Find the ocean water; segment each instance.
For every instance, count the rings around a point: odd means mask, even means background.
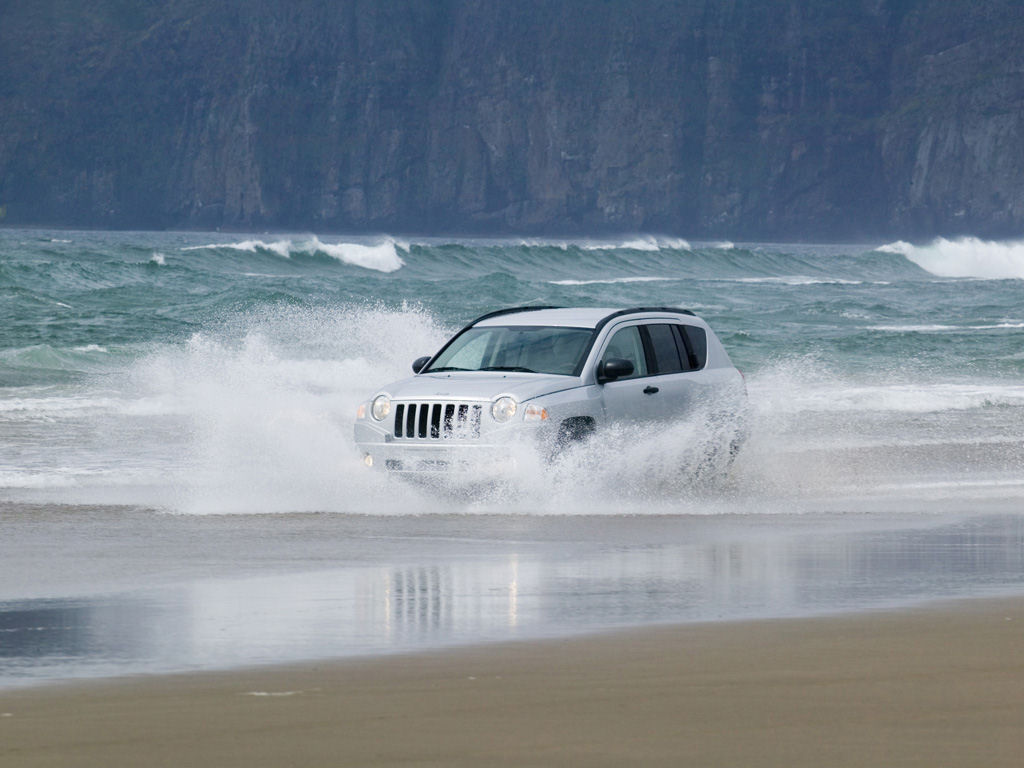
[[[356,238],[298,235],[0,230],[0,501],[65,505],[132,505],[179,513],[336,512],[372,515],[446,512],[495,512],[532,515],[608,512],[614,514],[828,511],[915,511],[980,504],[1018,508],[1024,501],[1024,244],[973,240],[843,245],[706,243],[648,236],[603,240]],[[564,305],[669,305],[691,308],[714,326],[747,382],[754,415],[752,436],[729,477],[709,488],[688,483],[685,460],[695,425],[675,424],[640,435],[615,435],[555,471],[532,469],[516,488],[447,498],[364,470],[350,442],[354,407],[378,386],[407,373],[413,358],[434,352],[451,332],[492,308],[533,303]]]
[[[0,689],[72,678],[179,671],[405,651],[516,638],[546,637],[655,623],[789,616],[890,608],[937,599],[1024,593],[1024,243],[964,240],[843,245],[704,243],[644,235],[616,240],[491,240],[17,230],[0,230]],[[499,306],[537,304],[600,306],[672,305],[690,308],[709,321],[746,377],[751,405],[750,438],[729,472],[709,478],[692,470],[706,430],[689,422],[612,430],[550,465],[525,455],[508,483],[451,488],[411,484],[364,468],[351,442],[356,405],[476,316]]]

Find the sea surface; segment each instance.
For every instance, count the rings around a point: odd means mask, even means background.
[[[655,622],[795,614],[1024,589],[1021,516],[1024,512],[1024,244],[973,239],[839,245],[694,242],[655,236],[568,240],[354,237],[317,235],[0,230],[0,685],[99,674],[196,668],[384,651]],[[687,463],[698,426],[684,423],[609,435],[571,463],[532,467],[510,484],[454,494],[391,479],[363,467],[350,439],[356,406],[473,318],[494,308],[527,304],[685,307],[707,319],[746,378],[752,408],[751,437],[728,476],[698,483]],[[254,626],[275,627],[264,643]]]

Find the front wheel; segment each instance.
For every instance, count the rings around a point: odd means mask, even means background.
[[[573,417],[565,420],[560,424],[556,440],[557,451],[561,451],[571,446],[586,441],[595,431],[595,425],[593,419],[589,417]]]

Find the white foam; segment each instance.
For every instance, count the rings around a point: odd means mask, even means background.
[[[796,276],[762,277],[736,278],[729,281],[755,284],[777,284],[795,286],[818,285],[862,285],[865,281],[836,278],[820,278],[796,275]],[[875,282],[876,285],[887,285],[887,282]]]
[[[577,286],[599,284],[617,284],[670,281],[676,280],[679,278],[657,277],[622,277],[620,278],[597,279],[587,280],[573,280],[573,279],[549,281],[550,285]]]
[[[185,251],[193,251],[213,249],[227,249],[253,253],[263,250],[273,252],[284,258],[290,258],[292,244],[292,240],[281,240],[270,242],[252,239],[228,243],[214,243],[181,248]]]
[[[519,245],[527,247],[551,247],[567,250],[571,247],[589,251],[618,250],[634,250],[650,252],[665,250],[691,250],[691,245],[686,239],[663,237],[648,235],[641,235],[635,237],[619,240],[601,240],[593,239],[571,240],[550,240],[531,238],[518,240]]]
[[[93,473],[71,471],[64,468],[47,471],[35,471],[21,472],[0,468],[0,488],[15,490],[39,490],[70,489],[76,487],[82,477]]]
[[[1019,329],[1024,328],[1024,322],[1003,322],[995,324],[973,325],[969,326],[963,325],[923,324],[917,325],[913,324],[903,325],[881,325],[869,326],[867,330],[873,330],[887,332],[916,332],[925,333],[940,332],[938,333],[990,330]]]
[[[122,401],[114,398],[104,397],[93,397],[86,395],[75,395],[61,396],[48,397],[11,397],[0,399],[0,414],[24,414],[43,419],[49,418],[56,414],[80,413],[84,411],[107,410],[114,410]]]
[[[936,324],[927,325],[923,324],[916,325],[911,324],[907,325],[880,325],[868,326],[868,330],[899,333],[912,332],[924,333],[937,332],[952,332],[962,330],[964,326],[956,326]]]
[[[680,238],[667,238],[647,235],[620,241],[584,241],[579,246],[585,250],[633,250],[653,252],[663,250],[691,250],[690,242]]]
[[[1024,240],[1004,241],[987,241],[972,237],[964,237],[953,240],[938,238],[927,245],[919,246],[903,241],[899,241],[878,247],[878,251],[903,255],[929,273],[943,277],[969,277],[985,279],[1024,279]]]
[[[996,383],[921,382],[917,383],[887,382],[867,383],[830,377],[827,373],[813,370],[816,365],[808,360],[791,366],[780,365],[748,380],[751,399],[757,401],[763,411],[776,414],[829,413],[870,414],[874,413],[905,414],[939,413],[974,410],[996,406],[1024,407],[1024,384]]]
[[[297,241],[286,239],[271,242],[255,239],[251,239],[230,243],[215,243],[182,248],[185,252],[212,249],[227,249],[253,253],[261,251],[270,251],[284,258],[289,258],[296,253],[322,253],[343,263],[386,273],[396,271],[405,264],[398,254],[398,248],[404,244],[406,252],[409,246],[390,238],[372,244],[348,243],[324,243],[316,235],[308,239]]]
[[[396,241],[388,239],[376,244],[368,245],[349,243],[326,244],[314,237],[306,247],[300,250],[312,250],[323,253],[344,263],[386,273],[397,271],[404,265],[404,261],[398,254]]]
[[[164,266],[166,263],[166,259],[164,255],[156,251],[151,257],[149,261],[153,264],[159,266]]]
[[[557,248],[564,251],[575,245],[573,242],[565,240],[545,240],[530,238],[517,240],[517,244],[521,246],[530,248],[535,247],[548,247]],[[459,244],[468,244],[473,241],[468,241],[464,243]]]

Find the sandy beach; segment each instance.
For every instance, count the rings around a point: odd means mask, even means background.
[[[1024,740],[1024,598],[957,602],[917,609],[836,617],[699,624],[634,630],[591,637],[482,646],[430,653],[204,674],[145,677],[51,686],[0,694],[0,764],[7,766],[216,765],[221,766],[364,765],[784,765],[1019,766]]]

